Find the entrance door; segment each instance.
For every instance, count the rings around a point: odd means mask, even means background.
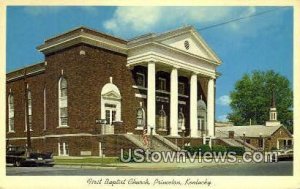
[[[105,106],[105,114],[106,124],[108,125],[112,125],[115,120],[116,122],[116,106],[117,105],[113,104],[106,103]]]

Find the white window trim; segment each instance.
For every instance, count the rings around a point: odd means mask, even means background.
[[[29,88],[27,84],[27,99],[26,98],[27,102],[27,107],[25,107],[27,112],[26,111],[27,115],[25,115],[25,128],[24,132],[27,132],[27,125],[28,121],[27,120],[29,115],[29,111],[28,96],[28,95],[30,91],[31,101],[31,118],[32,116],[31,121],[31,125],[30,132],[31,132],[33,131],[32,126],[32,117],[33,119],[32,110],[33,106],[32,105],[32,94],[30,90],[28,90],[28,89]]]
[[[105,120],[106,118],[106,111],[109,111],[110,117],[110,124],[107,123],[107,125],[113,125],[114,120],[113,122],[112,118],[113,120],[113,113],[111,112],[115,111],[116,113],[115,118],[116,120],[114,121],[118,121],[117,114],[118,114],[117,110],[118,112],[118,104],[116,103],[106,103],[104,104],[105,110]],[[116,106],[114,107],[106,107],[105,104],[111,104]]]
[[[9,94],[8,99],[8,115],[9,113],[8,118],[8,133],[15,133],[15,129],[12,129],[11,126],[11,118],[15,119],[15,114],[14,116],[15,112],[15,108],[14,107],[13,111],[12,110],[10,104],[11,106],[10,101],[12,97],[13,99],[13,95],[11,94]],[[13,101],[13,106],[15,107],[14,104],[14,98]],[[13,115],[11,116],[11,112],[12,112],[14,113],[12,113]],[[15,125],[14,123],[13,126]]]
[[[136,75],[139,75],[143,77],[143,86],[138,85],[136,86],[141,87],[145,88],[146,87],[145,74],[140,72],[136,72]]]
[[[61,106],[61,102],[62,100],[66,100],[66,105],[67,103],[66,107],[68,112],[68,92],[67,92],[67,96],[65,97],[61,97],[61,90],[60,88],[61,84],[61,80],[64,78],[65,79],[63,76],[61,76],[58,83],[58,123],[59,121],[57,129],[58,128],[66,128],[70,127],[68,125],[69,121],[66,125],[62,125],[61,123],[61,119],[60,115],[61,111],[60,109],[62,108]],[[66,79],[67,84],[67,89],[68,91],[68,83]],[[69,114],[68,115],[69,117]]]
[[[46,115],[47,111],[46,106],[46,88],[44,88],[44,131],[45,131],[47,127],[46,124],[46,119],[47,119]]]
[[[181,112],[179,112],[178,117],[178,130],[181,131],[184,129],[185,130],[186,129],[185,126],[185,117],[183,113]],[[182,125],[179,125],[180,117],[179,119],[179,114],[183,115],[182,116]]]
[[[148,88],[139,86],[135,85],[132,85],[132,88],[144,90],[148,90],[146,89]]]
[[[137,123],[136,130],[143,130],[143,129],[145,126],[146,120],[146,116],[145,111],[143,107],[140,107],[140,109],[139,107],[137,111],[141,109],[142,111],[143,121],[142,125],[138,125]],[[136,118],[137,120],[137,117]]]
[[[58,146],[58,156],[69,156],[69,154],[66,154],[66,142],[63,142],[61,143],[59,141]],[[61,144],[63,146],[63,154],[61,154],[60,150]]]

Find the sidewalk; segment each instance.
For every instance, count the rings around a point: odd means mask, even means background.
[[[141,169],[146,170],[144,169],[161,170],[182,169],[197,168],[206,167],[221,166],[239,164],[237,163],[214,163],[216,162],[209,163],[205,163],[196,161],[192,163],[188,161],[184,163],[166,163],[162,162],[158,163],[112,163],[108,164],[90,163],[86,163],[82,164],[82,163],[63,164],[55,165],[55,167],[71,167],[82,168],[103,169]]]

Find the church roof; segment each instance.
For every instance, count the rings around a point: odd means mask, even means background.
[[[224,135],[227,135],[228,137],[228,132],[230,131],[234,131],[236,137],[237,136],[243,136],[244,132],[246,137],[260,137],[260,134],[262,137],[266,137],[270,136],[282,126],[272,126],[256,125],[252,125],[250,126],[232,126],[220,127],[216,127],[216,136],[219,137],[224,137]]]

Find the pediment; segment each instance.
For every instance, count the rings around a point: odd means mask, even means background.
[[[173,34],[172,36],[164,37],[159,40],[159,42],[165,45],[172,46],[170,47],[176,48],[189,53],[199,56],[212,61],[220,63],[221,62],[219,58],[217,56],[209,47],[204,40],[197,32],[193,32],[193,30],[191,30],[184,33],[178,34]]]
[[[121,98],[121,96],[117,93],[114,91],[110,91],[106,93],[101,96],[105,99],[118,100],[122,99]]]

